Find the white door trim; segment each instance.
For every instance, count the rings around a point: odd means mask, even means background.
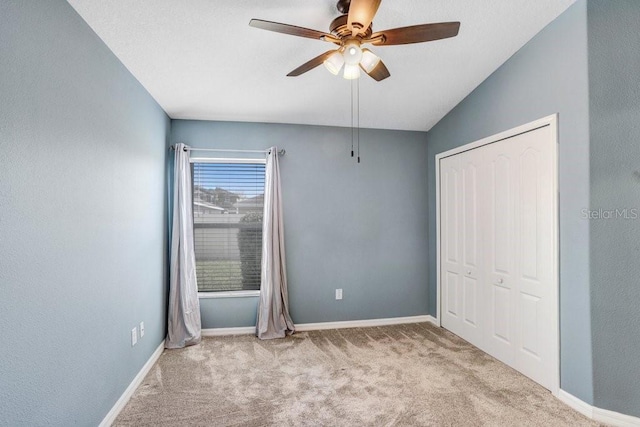
[[[559,231],[558,150],[558,115],[557,113],[520,126],[444,152],[435,155],[436,167],[436,250],[437,301],[436,322],[441,327],[441,274],[440,269],[441,263],[440,254],[441,231],[440,220],[440,160],[447,157],[484,146],[547,126],[551,128],[551,134],[554,141],[552,152],[553,172],[552,180],[554,197],[553,202],[553,207],[555,214],[553,218],[553,274],[556,297],[552,303],[556,318],[554,323],[556,331],[554,331],[556,348],[553,366],[557,370],[554,374],[555,382],[550,391],[557,396],[560,389],[560,345],[559,314]]]

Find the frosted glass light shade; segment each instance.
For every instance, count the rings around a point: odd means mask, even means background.
[[[344,59],[342,54],[336,51],[328,57],[324,62],[324,66],[334,75],[337,75],[340,71],[344,63]]]
[[[367,49],[363,49],[362,58],[360,64],[365,71],[369,73],[379,64],[380,58]]]
[[[346,63],[344,69],[344,78],[349,80],[356,79],[360,77],[360,69],[359,65],[350,64]]]
[[[345,64],[356,65],[359,63],[362,58],[362,50],[359,45],[358,41],[348,41],[345,45],[343,53],[344,60]]]

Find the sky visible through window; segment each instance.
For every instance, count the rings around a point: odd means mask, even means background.
[[[201,188],[210,189],[220,188],[234,193],[244,198],[254,197],[264,193],[265,164],[241,164],[219,163],[194,163],[193,170],[194,185],[200,186]]]

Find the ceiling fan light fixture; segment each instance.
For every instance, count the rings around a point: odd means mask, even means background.
[[[360,69],[359,65],[346,63],[344,67],[344,72],[343,77],[346,79],[351,80],[356,79],[360,77]]]
[[[334,75],[338,75],[344,64],[344,60],[343,56],[339,51],[335,51],[324,61],[324,65],[330,73]]]
[[[370,43],[377,46],[405,45],[445,39],[457,36],[460,28],[460,21],[421,24],[373,32],[372,23],[382,0],[338,0],[337,8],[342,14],[331,22],[328,33],[298,26],[259,19],[250,19],[249,26],[274,32],[328,42],[339,46],[338,50],[329,50],[306,62],[286,75],[292,77],[301,75],[323,64],[333,75],[341,75],[347,79],[354,79],[360,77],[360,67],[369,77],[379,82],[391,76],[382,60],[360,45]]]
[[[362,60],[361,58],[360,64],[365,71],[365,72],[369,73],[380,63],[380,58],[368,49],[363,49],[362,56]]]

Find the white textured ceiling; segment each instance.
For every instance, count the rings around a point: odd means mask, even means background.
[[[281,22],[328,32],[331,20],[337,16],[336,0],[271,0],[267,1],[233,0],[67,0],[71,4],[172,118],[350,126],[350,81],[332,75],[321,66],[299,77],[285,77],[288,72],[334,46],[329,43],[260,30],[247,25],[252,18]],[[360,80],[360,127],[427,131],[487,77],[538,32],[567,8],[575,0],[384,0],[374,20],[374,31],[431,22],[461,21],[458,37],[428,43],[370,48],[381,57],[390,71],[392,77],[378,83],[364,75]]]

